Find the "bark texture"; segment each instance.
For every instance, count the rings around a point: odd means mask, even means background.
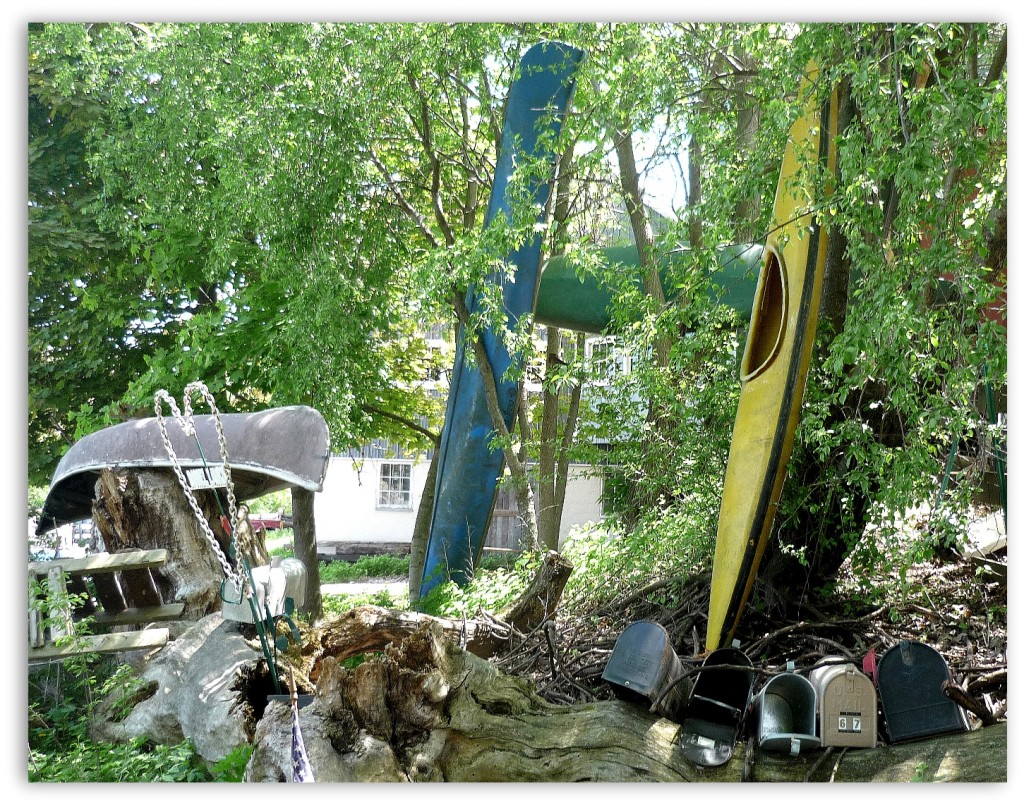
[[[475,655],[487,659],[509,648],[510,643],[536,628],[553,616],[573,566],[556,553],[549,552],[526,590],[506,612],[494,617],[485,615],[472,619],[444,618],[406,610],[394,610],[370,605],[353,608],[321,629],[313,651],[309,677],[314,681],[319,679],[327,663],[343,661],[362,654],[384,651],[391,644],[398,644],[429,625],[436,627],[444,637]]]
[[[314,513],[314,492],[299,487],[293,487],[291,491],[292,501],[295,557],[302,562],[306,570],[306,585],[302,609],[312,621],[318,620],[322,613],[322,599],[320,587],[319,564],[317,553],[316,532]]]

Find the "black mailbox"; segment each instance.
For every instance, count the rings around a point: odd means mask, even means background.
[[[931,647],[916,641],[903,640],[887,651],[878,663],[877,678],[879,697],[889,739],[893,743],[966,730],[968,726],[963,710],[943,692],[943,684],[951,679],[949,668],[942,656]]]
[[[706,767],[720,766],[728,762],[732,756],[746,712],[750,704],[755,674],[750,659],[734,643],[733,647],[715,650],[706,658],[696,679],[683,718],[680,734],[680,745],[685,756],[693,762]]]
[[[649,621],[638,621],[626,627],[617,640],[602,677],[612,688],[618,698],[644,704],[670,720],[678,721],[690,692],[690,682],[683,678],[683,667],[671,644],[667,631],[659,624]]]

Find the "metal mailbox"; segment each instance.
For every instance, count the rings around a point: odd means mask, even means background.
[[[813,686],[808,679],[795,673],[791,670],[769,679],[756,698],[756,709],[758,717],[758,746],[769,751],[787,753],[796,757],[802,750],[818,748],[822,743],[817,733],[817,695]]]
[[[733,646],[716,650],[707,656],[695,681],[684,715],[680,732],[680,746],[685,756],[694,763],[707,767],[721,766],[731,759],[751,699],[755,675],[750,660],[738,647],[735,640]]]
[[[873,748],[877,745],[878,703],[875,687],[871,680],[857,669],[855,665],[841,657],[825,657],[822,665],[812,670],[808,675],[817,695],[820,737],[822,746]]]
[[[617,640],[602,677],[612,688],[618,698],[651,706],[662,716],[677,722],[688,698],[691,685],[686,679],[677,682],[684,674],[683,666],[673,648],[667,631],[659,624],[649,621],[638,621],[626,627]]]
[[[931,647],[916,641],[902,640],[884,654],[878,664],[878,693],[889,739],[893,743],[966,730],[968,726],[963,710],[943,692],[943,684],[951,679],[949,668],[942,656]]]

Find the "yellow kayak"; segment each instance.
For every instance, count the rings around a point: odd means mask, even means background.
[[[801,86],[801,96],[808,98],[806,110],[790,129],[774,205],[774,225],[766,241],[746,345],[740,368],[741,390],[725,478],[713,570],[705,651],[729,644],[752,587],[774,520],[798,421],[816,329],[828,243],[827,233],[814,221],[812,184],[801,164],[819,164],[823,159],[834,172],[838,106],[836,92],[819,109],[811,97],[811,85],[818,71],[811,66]]]

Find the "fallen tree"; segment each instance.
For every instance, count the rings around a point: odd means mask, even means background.
[[[611,700],[564,706],[544,701],[527,680],[502,673],[497,667],[446,639],[442,623],[424,622],[400,643],[394,643],[353,669],[331,656],[321,656],[314,702],[301,711],[300,722],[305,745],[317,781],[500,781],[531,782],[607,781],[737,782],[742,781],[941,781],[1006,782],[1007,731],[1005,721],[988,728],[900,745],[844,751],[819,750],[796,758],[771,756],[742,743],[730,764],[712,770],[696,766],[684,758],[678,744],[678,725],[635,704]],[[247,781],[283,781],[291,779],[291,718],[287,704],[270,703],[255,730],[253,755],[245,773]]]

